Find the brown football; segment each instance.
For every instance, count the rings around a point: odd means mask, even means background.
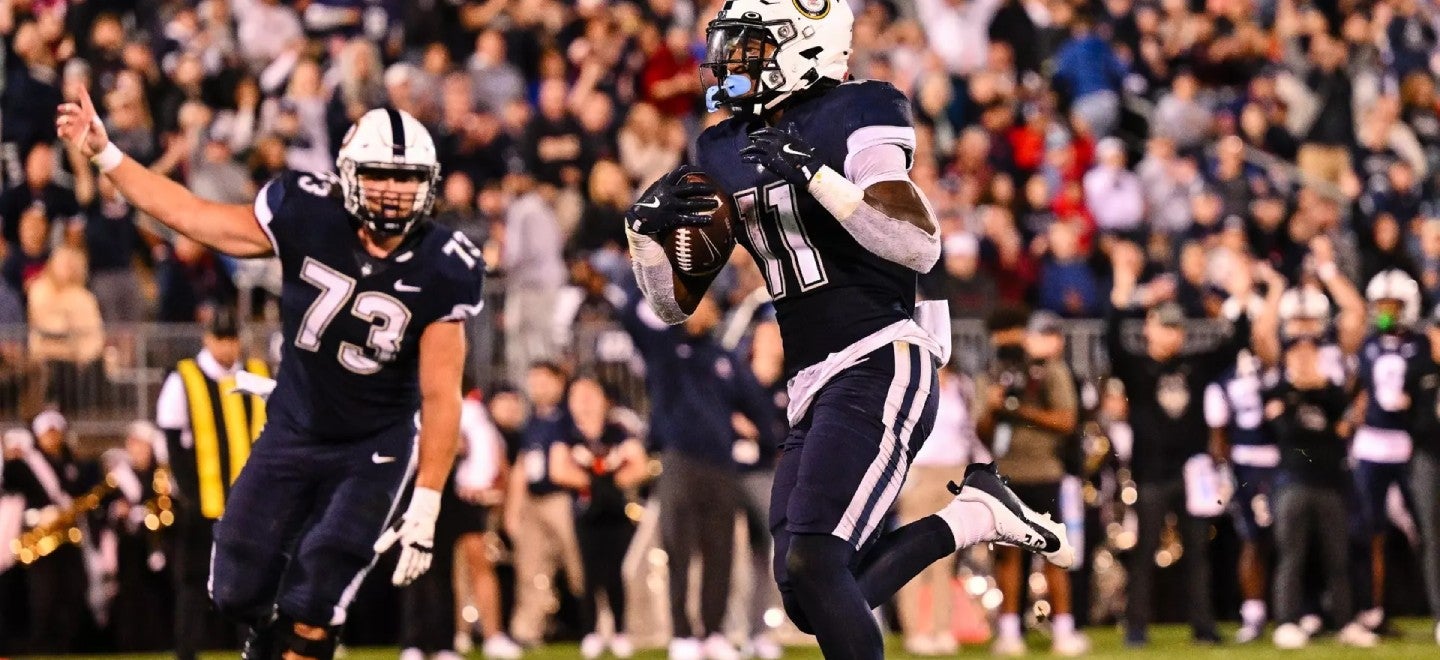
[[[728,195],[722,192],[717,198],[720,206],[710,213],[711,223],[701,226],[685,226],[674,229],[662,237],[662,243],[673,268],[686,275],[700,277],[712,275],[725,265],[736,243],[733,230],[736,219],[734,207]],[[695,172],[687,175],[683,180],[704,180],[719,191],[719,184],[704,173]]]

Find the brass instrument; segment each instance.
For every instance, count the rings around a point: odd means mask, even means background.
[[[117,481],[113,475],[107,473],[104,481],[73,500],[71,504],[52,519],[41,521],[12,542],[11,550],[20,562],[27,565],[54,552],[66,543],[79,545],[83,539],[83,534],[78,524],[84,517],[99,507],[104,499],[117,489]]]

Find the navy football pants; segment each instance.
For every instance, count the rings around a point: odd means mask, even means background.
[[[276,607],[281,614],[311,626],[343,625],[347,608],[376,557],[372,547],[394,511],[398,494],[411,474],[415,429],[408,422],[361,441],[342,443],[321,443],[270,423],[259,437],[242,472],[233,485],[222,518],[216,523],[209,592],[219,612],[250,624],[265,620]]]
[[[775,477],[770,510],[771,531],[775,541],[775,576],[782,593],[790,588],[786,557],[794,534],[818,534],[835,536],[859,551],[876,538],[902,487],[912,459],[931,432],[939,403],[932,394],[937,388],[933,356],[912,344],[897,341],[873,352],[863,361],[837,374],[815,397],[806,415],[792,428],[782,446]]]

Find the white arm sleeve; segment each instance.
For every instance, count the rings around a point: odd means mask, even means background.
[[[662,246],[650,237],[632,232],[627,228],[626,234],[631,250],[632,266],[639,288],[656,315],[667,324],[674,325],[684,322],[690,315],[684,312],[676,299],[674,287],[673,271]]]
[[[908,177],[909,157],[905,148],[893,142],[881,142],[863,148],[846,159],[844,178],[828,167],[822,168],[811,181],[808,189],[818,202],[833,214],[852,237],[873,254],[921,273],[928,272],[940,258],[939,230],[928,202],[920,194],[935,231],[927,232],[907,222],[890,217],[864,201],[864,191],[868,186],[885,181],[903,181],[913,186]]]

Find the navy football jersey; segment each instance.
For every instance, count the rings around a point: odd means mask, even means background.
[[[1378,429],[1407,430],[1409,423],[1409,400],[1417,390],[1417,380],[1424,372],[1424,362],[1430,358],[1429,340],[1423,335],[1406,331],[1399,334],[1375,334],[1366,338],[1359,355],[1359,386],[1368,393],[1364,425]]]
[[[1273,443],[1265,429],[1263,392],[1266,387],[1257,359],[1252,356],[1242,354],[1236,365],[1229,368],[1214,382],[1207,387],[1205,398],[1205,416],[1210,427],[1227,429],[1229,442],[1235,445],[1264,445]]]
[[[358,439],[412,420],[420,404],[418,381],[418,341],[425,328],[436,321],[460,319],[480,311],[484,266],[479,250],[462,234],[423,220],[388,258],[377,259],[365,252],[358,235],[359,222],[344,209],[338,180],[329,173],[285,172],[260,190],[254,212],[270,238],[283,269],[281,304],[283,343],[277,387],[267,402],[268,422],[323,441]]]
[[[749,144],[748,133],[763,127],[757,119],[734,116],[703,132],[697,143],[699,165],[732,198],[739,218],[735,238],[751,253],[764,275],[782,332],[786,378],[880,329],[913,315],[918,273],[875,255],[859,244],[806,190],[790,184],[764,168],[740,161],[739,151]],[[909,160],[915,144],[908,99],[890,84],[876,81],[847,82],[787,108],[775,126],[798,134],[827,166],[846,175],[848,157],[874,144],[893,144],[903,148]]]

